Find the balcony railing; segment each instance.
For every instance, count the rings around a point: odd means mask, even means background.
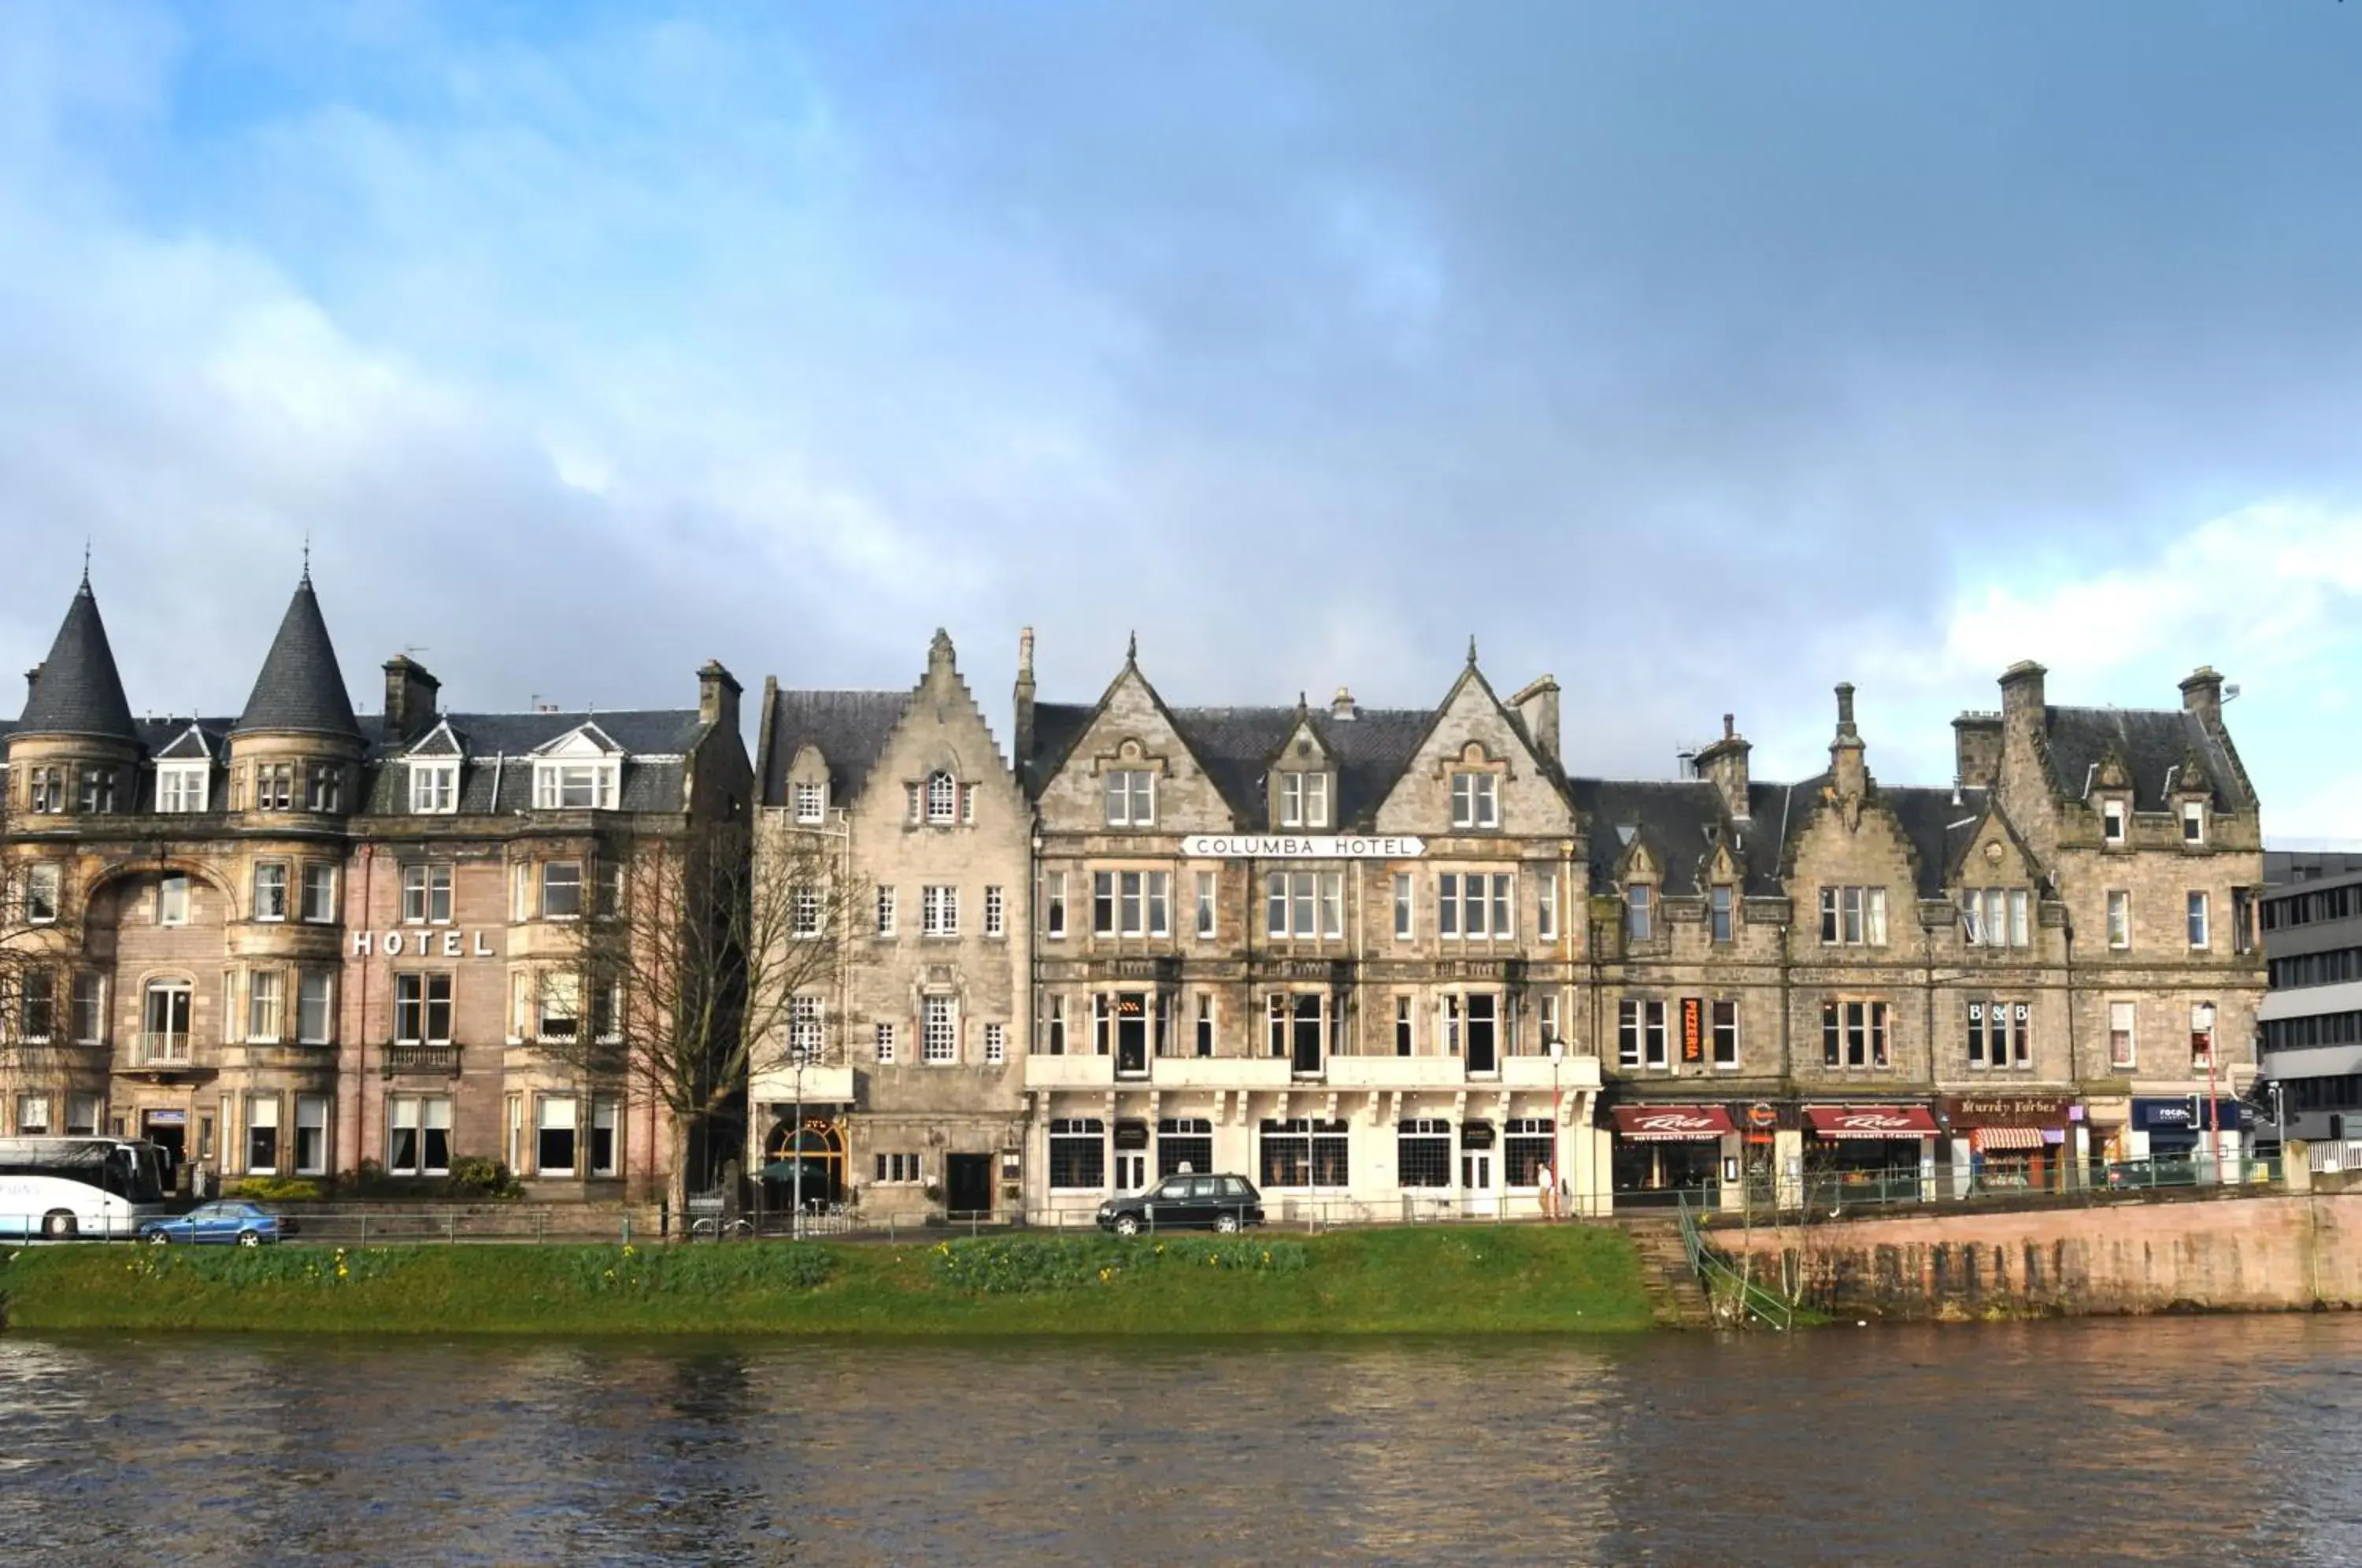
[[[460,1071],[462,1047],[449,1043],[394,1043],[383,1047],[382,1070],[385,1077],[400,1075],[425,1075],[458,1077]]]

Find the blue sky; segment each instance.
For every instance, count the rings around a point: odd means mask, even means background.
[[[1948,779],[1952,712],[1993,705],[2002,668],[2043,659],[2055,701],[2164,706],[2202,661],[2243,688],[2230,716],[2275,835],[2362,837],[2362,6],[2134,1],[2034,8],[1807,4],[719,6],[17,3],[0,17],[0,651],[38,659],[72,591],[84,536],[136,708],[235,710],[282,608],[305,535],[349,680],[371,702],[382,658],[415,646],[458,705],[682,703],[703,657],[797,685],[910,683],[939,624],[1003,726],[1018,627],[1036,626],[1045,694],[1094,699],[1136,627],[1146,670],[1176,702],[1284,701],[1348,685],[1367,703],[1432,702],[1474,633],[1498,687],[1555,672],[1574,767],[1657,777],[1735,711],[1766,775],[1822,767],[1836,680],[1856,682],[1872,769],[1894,782]]]

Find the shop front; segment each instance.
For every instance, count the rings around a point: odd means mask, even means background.
[[[1629,1105],[1615,1107],[1610,1116],[1613,1133],[1612,1176],[1616,1202],[1622,1204],[1671,1203],[1676,1192],[1686,1192],[1697,1200],[1711,1204],[1722,1180],[1726,1153],[1736,1155],[1737,1129],[1728,1112],[1720,1105]]]
[[[1933,1180],[1934,1145],[1940,1131],[1927,1108],[1917,1105],[1805,1105],[1805,1167],[1808,1188],[1827,1182],[1841,1199],[1897,1200],[1928,1196]],[[1808,1205],[1818,1196],[1816,1189],[1806,1194]]]
[[[2073,1156],[2072,1127],[2081,1111],[2070,1095],[1964,1094],[1939,1100],[1937,1109],[1952,1132],[1952,1161],[1959,1193],[2063,1190],[2069,1186]]]
[[[2131,1157],[2159,1161],[2185,1161],[2214,1154],[2218,1135],[2223,1157],[2235,1159],[2240,1154],[2241,1107],[2236,1100],[2217,1098],[2210,1106],[2204,1096],[2133,1098],[2131,1123],[2136,1147]]]

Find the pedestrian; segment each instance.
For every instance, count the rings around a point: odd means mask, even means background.
[[[1554,1174],[1550,1165],[1545,1161],[1540,1166],[1536,1176],[1543,1217],[1547,1219],[1556,1219],[1556,1185]]]

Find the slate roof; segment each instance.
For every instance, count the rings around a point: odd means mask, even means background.
[[[1264,777],[1297,728],[1300,710],[1291,707],[1184,708],[1168,711],[1182,738],[1202,765],[1243,828],[1260,828],[1269,818]],[[1429,710],[1360,709],[1352,720],[1339,720],[1325,707],[1302,712],[1335,765],[1339,779],[1335,821],[1344,828],[1366,827],[1414,755],[1434,717]]]
[[[856,799],[896,726],[910,709],[911,691],[831,690],[782,690],[776,692],[771,718],[772,734],[767,776],[760,781],[764,804],[776,807],[787,804],[786,777],[798,752],[808,743],[816,746],[829,766],[831,799],[840,803]]]
[[[1019,760],[1029,796],[1035,799],[1083,735],[1097,710],[1096,705],[1041,702],[1035,704],[1032,755]]]
[[[269,651],[249,698],[235,727],[235,732],[288,731],[359,739],[360,735],[338,663],[307,571],[298,585]]]
[[[1894,813],[1915,855],[1917,894],[1924,899],[1945,899],[1947,871],[1985,815],[1986,790],[1963,788],[1956,804],[1950,788],[1880,786],[1880,797]]]
[[[29,690],[25,708],[11,733],[19,735],[85,736],[130,743],[138,737],[94,593],[86,577],[75,594],[51,647]]]
[[[1703,890],[1705,871],[1722,832],[1732,831],[1743,874],[1742,893],[1776,896],[1780,891],[1781,827],[1776,816],[1784,786],[1758,784],[1749,789],[1750,823],[1734,825],[1726,821],[1719,791],[1711,781],[1636,781],[1570,778],[1567,791],[1587,825],[1592,886],[1612,888],[1628,847],[1637,840],[1645,845],[1661,869],[1661,889],[1670,896],[1693,896]]]
[[[524,812],[533,809],[534,754],[537,749],[591,723],[624,750],[617,808],[627,812],[659,813],[681,811],[688,759],[705,730],[696,709],[601,712],[597,713],[446,713],[439,715],[463,747],[458,810],[461,815]],[[383,741],[381,715],[362,721],[372,775],[363,791],[362,815],[408,816],[408,766],[413,746]],[[437,762],[450,760],[449,747],[439,744],[418,755]]]
[[[2135,810],[2154,812],[2173,809],[2167,789],[2168,777],[2193,753],[2205,770],[2216,807],[2234,810],[2247,803],[2227,753],[2197,715],[2185,710],[2131,710],[2049,706],[2044,712],[2057,785],[2069,798],[2082,799],[2093,767],[2114,747],[2120,753],[2132,776]],[[2186,781],[2176,775],[2176,788]]]

